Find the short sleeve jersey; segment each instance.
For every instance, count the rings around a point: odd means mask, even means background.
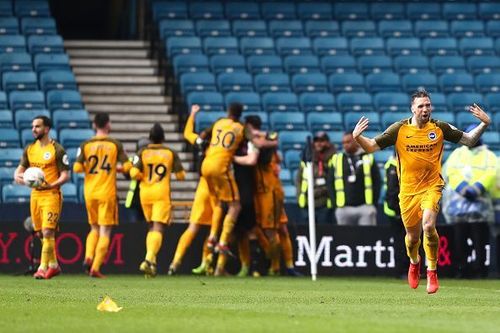
[[[170,201],[170,182],[171,174],[184,171],[178,154],[165,146],[161,144],[149,144],[148,146],[140,150],[133,160],[133,167],[139,169],[143,174],[140,184],[140,188],[141,200],[146,202],[161,201]]]
[[[379,147],[383,149],[394,144],[398,163],[398,174],[400,181],[400,193],[404,195],[412,195],[422,193],[435,186],[444,186],[444,181],[441,175],[441,161],[443,153],[444,139],[457,144],[462,137],[463,132],[445,122],[432,119],[421,129],[411,124],[411,118],[394,123],[386,129],[386,131],[374,138]]]
[[[49,145],[41,146],[40,141],[37,140],[25,148],[20,163],[24,168],[37,167],[43,170],[45,176],[45,180],[49,183],[53,183],[59,178],[61,171],[69,170],[69,160],[64,149],[60,144],[53,140],[50,141]],[[49,191],[51,190],[40,190],[34,189],[35,192],[40,192]],[[53,190],[57,191],[60,189],[55,189]]]
[[[116,167],[119,161],[122,164],[128,161],[128,157],[124,151],[121,143],[115,139],[105,136],[96,136],[82,143],[78,151],[76,161],[83,165],[85,173],[84,186],[85,198],[91,198],[96,199],[107,198],[116,196],[116,176],[117,172]]]

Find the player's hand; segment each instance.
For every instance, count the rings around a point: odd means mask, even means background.
[[[52,186],[51,184],[44,180],[38,187],[35,188],[38,190],[46,190],[51,189],[55,186]]]
[[[491,122],[491,120],[487,113],[482,110],[482,108],[475,103],[473,105],[469,107],[469,111],[477,118],[488,126]]]
[[[199,105],[195,104],[191,106],[191,113],[192,115],[196,115],[196,113],[198,113],[201,109]]]
[[[369,119],[363,116],[362,116],[356,125],[352,133],[354,139],[355,139],[361,135],[368,127],[369,123]]]
[[[14,176],[16,177],[14,179],[15,183],[22,185],[26,185],[25,184],[23,176],[25,174],[21,173],[18,173],[18,174]]]

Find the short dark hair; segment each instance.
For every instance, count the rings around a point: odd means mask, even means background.
[[[239,119],[240,118],[244,108],[242,104],[238,103],[231,103],[228,108],[229,114],[231,116],[235,118],[235,119]]]
[[[165,136],[163,127],[159,123],[155,123],[150,130],[149,134],[149,138],[151,141],[151,142],[156,144],[161,143],[165,140]]]
[[[248,124],[252,125],[255,129],[259,129],[260,130],[262,125],[262,121],[259,115],[249,115],[245,117],[245,122]]]
[[[44,115],[39,115],[35,117],[34,116],[33,120],[40,119],[41,119],[44,126],[47,127],[52,128],[52,122],[50,118]]]
[[[416,91],[411,95],[411,104],[413,104],[413,103],[416,98],[420,98],[425,97],[430,98],[430,94],[424,89],[420,89]]]
[[[100,112],[96,114],[94,118],[94,123],[96,127],[97,128],[101,129],[105,127],[109,122],[110,120],[109,114],[108,113]]]

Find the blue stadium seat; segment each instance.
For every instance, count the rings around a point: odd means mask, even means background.
[[[77,193],[77,188],[75,184],[71,183],[65,183],[65,184],[61,186],[62,194],[63,194],[64,202],[67,202],[78,203],[79,201]]]
[[[393,92],[381,92],[376,94],[375,94],[373,98],[374,104],[376,111],[380,112],[384,112],[388,111],[393,112],[397,112],[408,111],[410,104],[410,100],[407,93]]]
[[[424,3],[420,2],[416,2],[414,3],[407,3],[406,10],[407,8],[407,18],[411,20],[430,20],[441,19],[441,6],[439,3],[425,2]]]
[[[233,31],[233,35],[238,38],[245,37],[268,37],[266,21],[260,20],[236,20],[232,22]]]
[[[499,54],[500,54],[500,38],[496,39],[495,45],[494,45],[496,53]]]
[[[10,128],[0,128],[0,146],[2,152],[4,147],[5,148],[17,148],[21,147],[20,141],[19,134],[18,130]]]
[[[490,37],[496,38],[500,37],[500,20],[491,20],[493,21],[488,21],[486,24],[486,34]]]
[[[338,74],[333,74],[329,76],[328,80],[329,88],[332,93],[349,92],[365,92],[365,83],[363,75],[356,73],[340,73]]]
[[[66,54],[60,53],[62,54],[36,54],[34,57],[34,62],[35,72],[39,73],[46,70],[71,70],[69,62],[69,56]]]
[[[337,100],[338,110],[343,113],[348,111],[367,112],[373,111],[372,97],[369,93],[354,92],[344,93],[337,94]]]
[[[377,164],[379,167],[383,168],[385,164],[393,155],[394,154],[393,149],[383,149],[385,150],[380,150],[375,152],[374,155],[374,160]]]
[[[477,124],[479,123],[478,119],[473,116],[469,111],[464,111],[462,112],[458,112],[456,115],[457,126],[458,128],[463,130],[465,129],[472,124]]]
[[[152,2],[152,9],[153,19],[155,23],[162,19],[183,19],[188,17],[187,2]]]
[[[270,123],[271,127],[274,131],[289,130],[306,130],[305,118],[304,113],[296,112],[274,112],[270,114]]]
[[[262,96],[262,103],[265,111],[269,112],[280,111],[288,111],[292,112],[295,111],[300,111],[297,95],[294,93],[286,93],[275,92],[277,93],[271,92],[273,93],[267,93]]]
[[[297,4],[297,11],[298,17],[302,20],[332,20],[332,4],[325,2],[317,2],[309,3],[305,2],[301,2]]]
[[[372,93],[385,92],[397,92],[401,91],[401,83],[399,75],[391,72],[383,72],[379,73],[372,73],[367,75],[365,79],[367,90]]]
[[[462,73],[466,72],[465,61],[463,57],[459,56],[436,56],[431,59],[431,67],[433,72],[437,75],[455,73]]]
[[[0,158],[0,166],[5,167],[17,167],[24,151],[20,148],[3,148],[1,149]]]
[[[305,146],[307,142],[307,137],[313,137],[309,131],[279,131],[279,150],[284,151],[291,149],[302,150]]]
[[[335,130],[340,131],[344,129],[343,123],[343,119],[341,114],[337,112],[310,112],[307,116],[307,127],[311,132],[315,132],[320,130],[329,131]]]
[[[319,56],[330,55],[349,55],[348,40],[344,37],[318,37],[313,40],[313,49],[315,54]]]
[[[285,185],[283,186],[284,198],[284,202],[287,203],[291,204],[292,203],[296,203],[297,201],[296,189],[295,185]]]
[[[220,19],[224,17],[224,13],[223,6],[222,2],[204,2],[201,1],[197,2],[189,2],[189,14],[192,19]]]
[[[352,56],[371,55],[384,55],[385,51],[384,40],[378,37],[374,37],[370,38],[352,38],[350,44],[350,48]]]
[[[32,71],[33,67],[31,59],[31,55],[24,53],[5,53],[0,55],[0,70],[2,73],[8,71]]]
[[[18,109],[46,109],[45,102],[45,97],[43,92],[37,91],[14,91],[9,94],[9,108],[14,111]]]
[[[89,139],[95,135],[94,131],[91,129],[72,129],[64,128],[59,131],[59,141],[63,147],[68,148],[75,147],[79,147],[82,142]]]
[[[221,118],[226,117],[226,112],[201,112],[196,116],[195,123],[195,129],[198,133],[208,128],[216,121]]]
[[[331,142],[337,147],[337,151],[341,149],[338,147],[342,147],[342,140],[344,135],[344,131],[328,131],[327,133],[330,139],[330,143]]]
[[[4,109],[8,109],[7,104],[7,96],[4,91],[0,91],[0,110]]]
[[[33,54],[42,53],[53,53],[57,54],[60,53],[64,53],[64,49],[63,40],[61,36],[57,35],[32,35],[28,37],[27,44],[29,52]]]
[[[393,65],[391,57],[383,55],[377,55],[375,56],[360,56],[357,61],[358,63],[358,67],[360,72],[365,75],[371,73],[388,72],[392,72]]]
[[[267,37],[244,37],[240,39],[240,51],[243,55],[247,56],[254,55],[275,55],[274,39]]]
[[[450,30],[453,37],[457,38],[468,37],[482,37],[485,35],[484,24],[482,21],[472,20],[462,21],[464,20],[457,20],[451,22],[450,26]]]
[[[352,21],[348,20],[342,22],[341,27],[342,35],[347,38],[360,37],[374,37],[377,35],[375,22],[370,20],[356,21]]]
[[[406,92],[411,93],[415,91],[420,89],[424,89],[430,92],[437,92],[438,88],[437,79],[435,75],[430,73],[418,73],[414,74],[407,74],[402,77],[402,82],[403,88]]]
[[[447,20],[468,20],[477,18],[477,8],[475,3],[467,3],[464,2],[460,3],[444,3],[442,9],[443,18]]]
[[[225,73],[246,72],[246,65],[244,56],[233,54],[228,55],[215,55],[210,58],[210,66],[211,70],[214,74]]]
[[[25,53],[26,51],[26,40],[24,36],[18,35],[0,35],[0,53]]]
[[[421,55],[421,46],[420,39],[416,38],[388,38],[386,41],[386,47],[388,55],[393,56],[406,55],[404,56],[413,55]]]
[[[442,56],[447,55],[449,56],[458,55],[458,51],[457,42],[455,38],[425,38],[422,42],[422,47],[423,51],[426,55],[430,57],[438,55]]]
[[[369,127],[370,130],[381,130],[381,121],[379,112],[366,112],[362,114],[358,112],[346,112],[344,115],[344,125],[346,130],[353,130],[356,125],[361,117],[362,115],[370,120]]]
[[[232,92],[239,92],[237,91],[246,92],[253,92],[253,78],[250,74],[242,72],[237,73],[222,73],[217,76],[217,83],[218,91],[223,93]]]
[[[242,117],[242,119],[245,119],[245,117],[250,116],[257,116],[261,119],[262,123],[262,125],[261,129],[264,130],[268,130],[269,128],[269,117],[267,112],[263,112],[247,111],[248,112],[243,112]]]
[[[324,93],[316,92],[311,93],[307,92],[300,95],[299,100],[300,107],[302,112],[314,112],[312,111],[321,112],[331,112],[336,111],[336,107],[335,100],[332,94],[328,93]]]
[[[349,55],[338,55],[334,56],[325,56],[321,58],[321,71],[328,75],[330,74],[341,73],[349,73],[356,72],[357,67],[355,58]]]
[[[200,72],[198,73],[187,73],[183,74],[180,78],[180,88],[183,95],[186,95],[192,92],[197,91],[217,91],[215,77],[212,73],[206,72]]]
[[[200,106],[201,110],[206,111],[224,111],[224,102],[223,98],[221,94],[217,92],[191,92],[187,97],[188,110],[192,105],[197,104]]]
[[[268,73],[283,73],[283,68],[282,61],[281,57],[274,55],[253,55],[248,57],[247,56],[247,61],[248,71],[253,74]]]
[[[456,113],[450,112],[434,112],[433,110],[432,117],[434,119],[435,119],[446,122],[453,125],[454,124],[456,123],[455,114]]]
[[[43,1],[27,1],[21,0],[14,3],[14,12],[17,17],[48,17],[51,15],[48,0],[47,2]]]
[[[202,54],[201,38],[197,37],[173,37],[166,39],[166,48],[168,57],[173,58],[177,55],[184,54]]]
[[[231,36],[231,27],[229,21],[225,20],[197,20],[196,23],[196,34],[200,37],[226,37]]]
[[[284,60],[284,67],[286,72],[291,75],[301,73],[315,73],[320,71],[319,65],[319,61],[317,57],[313,55],[289,55]]]
[[[279,174],[279,178],[283,185],[292,185],[293,183],[292,177],[291,173],[289,169],[281,169]],[[1,168],[0,170],[0,175],[1,173]]]
[[[287,38],[283,37],[276,40],[276,47],[277,51],[281,56],[296,55],[307,55],[312,54],[311,41],[309,38],[303,37],[293,37]]]
[[[274,38],[287,37],[301,37],[304,35],[304,31],[301,20],[270,20],[268,24],[269,35]]]
[[[462,38],[459,42],[458,46],[460,50],[461,55],[465,57],[476,55],[495,55],[495,50],[494,46],[493,39],[488,37],[480,37],[478,38]]]
[[[298,150],[292,149],[291,149],[284,152],[284,158],[285,166],[289,169],[294,170],[299,168],[300,167],[300,163],[302,159],[301,154],[302,156],[302,152]]]
[[[500,131],[500,112],[495,112],[497,113],[494,113],[492,120],[495,127],[497,131]]]
[[[234,20],[238,19],[241,20],[252,20],[260,18],[260,9],[258,3],[242,1],[236,2],[227,2],[225,6],[225,15],[227,19]]]
[[[14,176],[15,168],[7,167],[0,167],[0,187],[7,184],[12,184]]]
[[[458,92],[474,92],[475,90],[474,81],[473,77],[469,74],[465,73],[455,73],[453,74],[444,74],[439,77],[439,83],[441,92],[445,93]]]
[[[450,36],[449,31],[448,22],[444,20],[419,20],[415,22],[415,33],[416,37],[421,38],[446,38]]]
[[[0,16],[3,17],[12,17],[13,15],[13,11],[12,2],[10,1],[1,1],[0,4]]]
[[[424,56],[415,55],[413,56],[399,56],[395,57],[393,61],[395,70],[401,75],[412,73],[412,74],[419,73],[425,73],[429,72],[429,68],[430,66],[428,57]]]
[[[465,93],[461,92],[459,93],[452,93],[447,96],[447,100],[449,107],[450,111],[457,112],[468,111],[470,106],[474,104],[474,103],[481,104],[483,103],[483,99],[481,94],[475,93]]]
[[[41,115],[46,116],[50,118],[50,112],[47,110],[26,110],[20,109],[15,112],[14,116],[15,122],[15,127],[19,130],[25,129],[27,128],[31,129],[32,127],[32,122],[34,117]]]
[[[369,18],[368,4],[363,2],[353,2],[351,3],[335,3],[334,12],[334,16],[336,20],[365,20]]]
[[[200,54],[187,54],[183,55],[178,55],[173,59],[173,63],[174,71],[178,78],[182,73],[205,72],[209,70],[208,62],[208,58],[204,55]]]
[[[2,76],[2,86],[3,90],[9,93],[14,90],[19,91],[29,90],[33,91],[34,90],[38,90],[38,83],[36,74],[33,72],[15,71],[17,72],[4,72]]]
[[[291,88],[288,74],[278,73],[271,73],[269,74],[257,74],[254,78],[255,90],[260,93],[273,92],[291,92]]]
[[[478,15],[480,19],[487,20],[499,20],[500,18],[500,3],[492,2],[480,2],[478,8]]]
[[[267,20],[278,19],[280,20],[285,19],[296,19],[296,9],[294,3],[284,2],[279,3],[273,2],[265,2],[261,4],[262,17]]]
[[[305,22],[305,29],[306,35],[311,38],[322,37],[337,37],[340,35],[339,26],[338,22],[334,21],[324,20],[326,21],[320,20],[321,21],[315,20],[309,20]]]
[[[204,52],[209,56],[217,54],[238,54],[238,40],[234,37],[208,37],[204,39],[203,44]]]
[[[386,20],[384,21],[380,21],[378,25],[378,33],[380,37],[387,38],[392,38],[390,37],[399,38],[403,38],[414,37],[413,30],[413,26],[411,21],[407,20]]]
[[[74,90],[68,90],[65,89],[61,90],[52,90],[47,92],[47,105],[48,109],[52,111],[56,109],[68,109],[83,108],[83,104],[81,96],[79,92]]]
[[[33,142],[34,140],[33,134],[31,128],[26,128],[22,130],[21,131],[21,142],[22,146],[25,146]],[[51,129],[49,133],[50,137],[57,140],[58,137],[55,129]]]
[[[487,131],[482,134],[481,138],[484,144],[486,144],[489,148],[493,150],[497,150],[500,149],[500,133],[497,132],[499,131]]]
[[[26,36],[31,35],[56,35],[57,33],[56,23],[54,19],[49,17],[25,17],[21,19],[21,29],[22,33]]]
[[[64,128],[90,128],[90,123],[89,116],[88,112],[84,109],[68,109],[64,110],[55,110],[52,117],[54,129],[55,128],[58,130]]]
[[[487,109],[488,112],[494,112],[499,113],[500,111],[500,93],[491,93],[485,95],[485,102],[488,108]],[[500,131],[500,127],[496,127],[499,129]]]
[[[299,94],[303,92],[324,92],[328,91],[327,79],[325,75],[321,73],[310,73],[306,74],[294,74],[291,80],[292,88],[294,92]]]
[[[431,100],[433,112],[449,112],[447,100],[445,95],[441,93],[433,92],[431,95]]]
[[[30,201],[31,192],[31,188],[23,185],[13,184],[9,184],[2,187],[2,203],[21,203]]]
[[[394,123],[409,118],[413,115],[409,112],[396,112],[390,111],[388,112],[383,112],[381,115],[381,124],[383,129],[387,128]]]
[[[244,111],[249,112],[257,112],[262,110],[261,102],[261,98],[259,94],[252,92],[231,92],[225,95],[225,104],[227,108],[232,103],[240,103],[244,106]]]
[[[3,35],[18,35],[19,33],[19,24],[17,18],[13,17],[0,17],[0,34]]]
[[[163,19],[159,22],[158,29],[159,35],[161,40],[165,40],[165,38],[176,37],[188,37],[196,35],[194,24],[192,20],[183,19],[174,19],[176,20],[168,19]]]
[[[78,90],[76,79],[72,71],[66,70],[48,70],[40,73],[40,86],[43,91],[46,92],[50,90],[61,89],[74,90]]]
[[[475,81],[476,89],[479,92],[484,94],[494,92],[499,92],[500,90],[500,74],[498,73],[490,73],[486,74],[480,74],[475,77]]]
[[[0,110],[0,128],[13,128],[14,126],[13,115],[12,111],[8,110]]]
[[[371,18],[375,20],[400,20],[404,19],[406,15],[405,12],[405,7],[404,3],[386,2],[375,2],[371,4],[370,9]]]

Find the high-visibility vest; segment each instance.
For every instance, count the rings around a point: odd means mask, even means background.
[[[334,183],[336,194],[336,207],[344,207],[346,202],[344,186],[343,171],[343,153],[339,153],[334,155],[333,155],[329,163],[334,169]],[[362,156],[363,164],[364,183],[365,187],[364,192],[366,204],[373,204],[373,184],[371,174],[371,168],[374,162],[374,158],[372,154],[365,154]]]
[[[387,170],[392,166],[396,167],[397,169],[397,162],[395,158],[391,157],[385,164],[384,166],[385,174],[384,193],[387,193],[387,185],[388,181],[387,176]],[[396,211],[392,209],[388,206],[387,200],[385,197],[384,202],[384,212],[387,216],[391,217],[395,217],[396,215]]]
[[[130,182],[129,187],[126,198],[125,205],[126,208],[131,208],[133,201],[135,193],[138,183],[138,181],[134,179],[133,178]]]
[[[298,201],[299,207],[304,208],[306,207],[307,203],[308,180],[308,175],[306,165],[306,163],[302,161],[301,160],[302,178],[301,176],[300,192],[298,196]],[[327,200],[326,204],[327,208],[332,208],[331,198],[327,198]]]

